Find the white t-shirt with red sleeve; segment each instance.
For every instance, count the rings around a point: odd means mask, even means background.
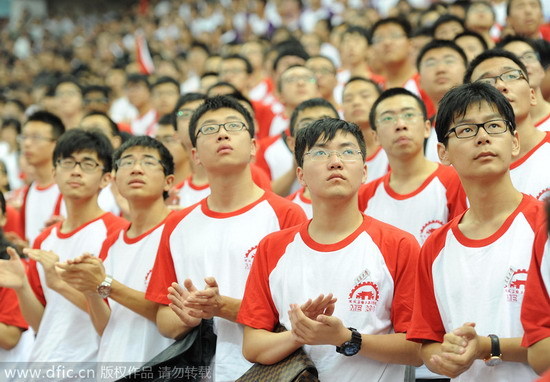
[[[299,189],[299,190],[292,194],[286,198],[290,200],[294,203],[300,206],[304,212],[307,218],[310,219],[313,217],[313,213],[312,204],[311,200],[304,196],[305,188],[303,187]]]
[[[250,274],[237,320],[241,323],[254,328],[272,331],[278,322],[290,330],[291,324],[288,314],[289,304],[301,304],[322,294],[332,293],[337,299],[333,316],[340,318],[346,327],[354,327],[362,334],[384,334],[406,332],[411,318],[414,293],[414,274],[420,247],[412,235],[365,215],[362,224],[350,235],[338,243],[326,245],[314,241],[308,233],[308,223],[269,235],[260,242],[254,263]],[[329,345],[303,346],[318,368],[320,381],[362,381],[366,379],[376,381],[403,381],[405,365],[386,364],[360,356],[347,357],[336,352],[334,346]]]
[[[173,341],[160,334],[155,323],[136,313],[114,300],[109,299],[109,304],[111,311],[109,319],[99,343],[98,362],[124,362],[145,363],[170,345]],[[159,224],[136,238],[128,238],[127,233],[128,228],[108,237],[104,243],[99,257],[103,259],[106,273],[122,284],[139,292],[145,292],[149,282],[165,220]]]
[[[27,361],[29,351],[32,344],[32,338],[28,335],[32,336],[32,330],[28,331],[28,326],[20,310],[18,299],[14,290],[12,289],[0,287],[0,323],[11,326],[17,327],[24,331],[21,334],[19,341],[15,347],[9,350],[0,348],[0,363],[5,362],[23,362]]]
[[[386,152],[380,146],[375,152],[371,154],[366,157],[365,162],[367,166],[367,177],[366,182],[370,182],[374,180],[379,178],[384,175],[389,171],[389,161]]]
[[[550,336],[550,241],[546,234],[547,227],[541,226],[541,232],[537,237],[532,260],[528,274],[521,314],[522,325],[525,331],[522,343],[523,346],[528,347],[541,340]]]
[[[523,330],[520,320],[520,313],[531,256],[538,226],[543,222],[543,204],[524,194],[521,203],[494,234],[484,239],[476,240],[465,237],[458,227],[463,215],[457,217],[431,235],[422,247],[417,272],[413,317],[407,335],[408,340],[443,342],[444,334],[462,326],[465,322],[474,322],[477,334],[483,336],[495,334],[501,338],[523,337]],[[527,364],[506,361],[495,367],[487,367],[483,360],[475,360],[470,369],[453,380],[458,381],[491,381],[506,382],[531,381],[537,376]]]
[[[46,286],[46,281],[43,268],[34,261],[30,261],[28,273],[29,281],[37,297],[45,307],[29,361],[50,362],[96,362],[99,338],[87,313],[79,308],[61,295]],[[108,212],[96,219],[91,221],[68,233],[60,232],[61,223],[51,226],[40,234],[35,241],[34,247],[55,252],[59,257],[60,262],[75,258],[87,252],[95,255],[99,254],[103,242],[109,234],[119,229],[128,222]]]
[[[45,227],[45,222],[50,219],[52,215],[56,215],[60,214],[61,208],[61,197],[59,189],[57,185],[53,184],[47,187],[39,187],[33,182],[28,188],[23,201],[21,216],[22,218],[25,238],[32,244],[36,238]]]
[[[550,163],[550,132],[546,132],[546,137],[538,144],[521,158],[513,162],[510,168],[511,179],[516,189],[524,193],[532,196],[541,201],[546,200],[550,198],[550,171],[548,171],[547,164]]]
[[[192,175],[186,179],[180,184],[176,186],[179,201],[178,205],[182,207],[188,207],[200,201],[205,198],[209,195],[211,191],[208,183],[201,185],[197,185],[192,182]]]
[[[398,194],[391,188],[390,183],[391,172],[374,181],[362,186],[359,192],[359,206],[361,211],[370,216],[399,228],[414,235],[421,245],[433,231],[442,226],[454,217],[464,211],[467,207],[466,195],[463,189],[459,178],[454,168],[439,164],[436,170],[413,192],[406,194]]]
[[[263,196],[256,201],[234,212],[222,213],[209,210],[207,198],[195,205],[175,213],[168,218],[160,241],[158,252],[146,296],[150,300],[166,305],[170,302],[167,297],[167,289],[173,281],[181,284],[189,277],[199,290],[205,287],[204,277],[214,277],[218,283],[220,295],[241,299],[244,293],[244,287],[259,241],[267,234],[299,224],[305,220],[305,216],[301,209],[288,200],[266,191]],[[242,356],[242,325],[223,319],[214,317],[214,326],[217,336],[214,377],[216,381],[233,381],[243,374],[252,365]]]

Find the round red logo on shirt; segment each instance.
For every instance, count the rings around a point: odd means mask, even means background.
[[[422,241],[422,243],[430,236],[432,232],[444,225],[443,221],[437,220],[432,220],[428,222],[421,228],[420,235],[420,237]]]
[[[369,281],[367,282],[362,282],[356,285],[351,291],[349,295],[350,311],[361,312],[369,312],[374,311],[378,302],[379,298],[379,291],[378,286],[374,283]]]
[[[526,269],[518,269],[512,273],[510,278],[506,281],[505,290],[507,297],[507,301],[512,302],[521,302],[524,294],[527,277],[527,273],[528,273]]]
[[[247,270],[249,270],[251,268],[255,255],[257,248],[257,246],[255,246],[251,248],[245,253],[244,262],[246,271]]]

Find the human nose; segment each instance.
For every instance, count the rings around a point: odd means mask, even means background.
[[[217,133],[217,140],[229,139],[229,135],[225,126],[226,125],[220,125],[220,127]]]
[[[328,160],[329,166],[331,168],[341,168],[342,166],[342,157],[340,152],[336,151],[329,152],[329,156]]]
[[[143,163],[141,160],[136,160],[134,164],[132,165],[131,169],[131,173],[142,173],[144,172]]]
[[[487,132],[485,128],[485,126],[478,126],[478,130],[476,134],[476,140],[478,144],[489,142],[489,135]]]

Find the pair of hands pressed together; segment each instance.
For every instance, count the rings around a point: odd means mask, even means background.
[[[439,372],[448,376],[455,378],[469,369],[475,360],[481,358],[481,341],[475,330],[475,323],[467,322],[460,327],[444,335],[444,340],[438,354],[433,354],[430,358],[430,362],[438,368]]]

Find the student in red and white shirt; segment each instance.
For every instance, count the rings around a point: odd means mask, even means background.
[[[538,236],[538,240],[535,244],[533,255],[528,274],[521,314],[522,325],[525,331],[522,343],[523,346],[528,347],[528,360],[530,365],[538,374],[542,375],[545,371],[550,370],[550,359],[548,356],[550,353],[550,240],[545,232],[541,232]],[[540,227],[541,231],[548,231],[549,226],[547,221],[547,226]],[[547,203],[547,215],[550,219],[550,204]]]
[[[245,284],[258,242],[269,233],[298,224],[305,220],[305,216],[298,206],[255,185],[251,177],[250,165],[255,149],[253,121],[248,111],[232,97],[219,96],[206,99],[193,115],[189,128],[189,135],[194,146],[192,151],[195,161],[205,169],[210,183],[211,194],[199,203],[175,213],[167,219],[146,296],[149,300],[162,304],[157,313],[157,324],[162,334],[176,338],[198,325],[203,318],[214,318],[214,327],[217,334],[217,346],[214,362],[215,368],[213,372],[215,381],[234,381],[252,365],[241,355],[242,339],[242,327],[235,322]],[[170,290],[170,300],[166,295]]]
[[[427,117],[425,106],[420,98],[404,88],[394,88],[385,91],[375,102],[370,113],[370,125],[376,132],[379,142],[388,156],[391,169],[389,173],[378,179],[363,186],[359,192],[359,208],[368,215],[413,234],[421,245],[431,232],[440,227],[466,209],[466,197],[458,176],[452,167],[429,161],[424,155],[424,141],[430,134],[431,124]]]
[[[22,134],[19,138],[23,156],[32,168],[34,180],[25,191],[21,209],[21,221],[24,237],[31,245],[44,227],[46,222],[54,215],[59,215],[60,209],[60,196],[59,189],[54,181],[52,156],[55,146],[56,140],[66,131],[60,118],[53,114],[45,111],[40,111],[30,115],[22,129]]]
[[[529,79],[529,83],[535,92],[536,104],[531,109],[531,117],[538,129],[544,131],[550,131],[550,103],[544,99],[541,89],[541,84],[545,77],[545,70],[541,55],[544,55],[537,43],[527,38],[520,36],[506,36],[497,46],[513,53],[521,60],[526,67]]]
[[[267,140],[262,141],[256,157],[256,162],[260,167],[268,170],[271,176],[273,191],[280,195],[285,196],[298,190],[300,186],[296,178],[296,163],[293,154],[295,138],[294,137],[298,130],[306,127],[315,120],[327,117],[338,118],[338,113],[331,103],[321,98],[312,98],[301,103],[295,108],[291,116],[289,134],[285,133],[278,137],[268,137]]]
[[[405,340],[405,334],[411,317],[413,298],[413,281],[419,246],[412,235],[362,214],[357,207],[357,192],[366,175],[365,158],[365,144],[360,130],[356,125],[337,119],[328,118],[316,121],[298,133],[295,153],[298,164],[297,174],[300,182],[310,190],[313,207],[313,219],[300,225],[268,235],[259,244],[237,320],[245,326],[243,353],[248,360],[265,364],[278,362],[303,346],[318,368],[320,380],[335,381],[350,381],[368,378],[379,381],[395,381],[404,379],[405,364],[419,365],[418,345]],[[281,333],[272,332],[278,322],[289,330]]]
[[[150,278],[163,228],[170,211],[163,201],[174,180],[174,163],[168,149],[153,138],[141,136],[126,141],[114,155],[116,185],[121,194],[129,202],[129,216],[130,222],[124,229],[109,236],[105,241],[98,257],[87,255],[69,261],[61,267],[66,270],[62,278],[85,294],[90,312],[90,316],[98,333],[101,337],[97,362],[131,362],[142,364],[152,358],[170,345],[174,341],[162,336],[156,326],[156,312],[159,305],[144,298]],[[99,294],[101,284],[106,286]],[[108,304],[104,299],[109,297]],[[139,340],[135,337],[139,332]]]
[[[353,77],[344,85],[342,107],[345,120],[357,124],[361,130],[366,144],[367,156],[365,160],[368,170],[366,182],[372,181],[386,174],[389,168],[389,164],[387,156],[383,149],[380,145],[370,125],[369,114],[374,103],[382,92],[376,82],[362,77]]]
[[[509,173],[509,165],[521,149],[515,128],[513,109],[504,96],[490,85],[477,82],[460,86],[449,91],[441,101],[437,116],[438,150],[442,163],[453,166],[459,175],[470,204],[469,209],[432,234],[423,245],[418,265],[413,318],[407,334],[408,339],[422,343],[421,353],[424,363],[434,372],[446,375],[458,381],[531,381],[536,375],[527,364],[527,350],[521,347],[522,328],[520,320],[520,311],[533,245],[537,240],[538,226],[544,222],[542,203],[514,188]]]
[[[86,312],[86,301],[84,295],[70,286],[59,277],[55,264],[74,257],[75,253],[87,251],[91,253],[99,253],[102,243],[109,233],[120,228],[125,221],[101,210],[97,203],[98,194],[110,181],[112,146],[106,137],[101,133],[75,129],[65,133],[58,141],[54,153],[55,162],[54,178],[64,198],[67,208],[67,216],[65,220],[49,227],[38,236],[32,249],[23,250],[31,259],[27,275],[15,251],[9,250],[10,260],[0,261],[1,272],[7,272],[10,276],[3,274],[0,278],[2,286],[14,289],[18,298],[24,318],[37,333],[29,361],[60,362],[94,362],[96,358],[99,339]]]
[[[0,362],[23,362],[27,361],[29,349],[32,344],[32,331],[28,331],[28,326],[21,313],[17,296],[13,290],[8,288],[0,287]],[[13,245],[4,237],[3,226],[6,220],[6,202],[2,193],[0,193],[0,259],[7,260],[9,256],[6,251],[7,247]]]
[[[526,67],[516,55],[507,51],[495,49],[484,52],[476,57],[471,63],[465,75],[465,83],[472,82],[485,82],[495,87],[505,96],[513,107],[520,145],[520,150],[510,168],[512,181],[516,189],[540,200],[546,200],[550,194],[550,173],[546,168],[544,164],[550,160],[550,132],[543,132],[536,128],[531,116],[532,107],[536,104],[535,92],[530,85]]]

